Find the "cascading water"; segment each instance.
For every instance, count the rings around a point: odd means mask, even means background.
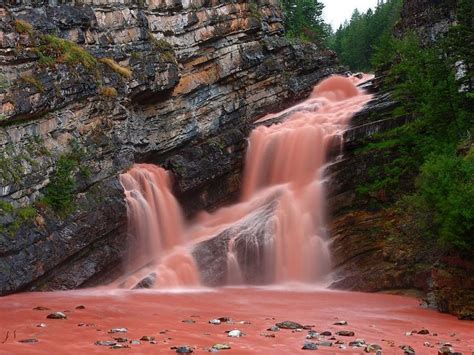
[[[251,133],[246,160],[241,202],[211,214],[204,213],[191,225],[185,226],[183,215],[176,200],[171,193],[171,178],[165,170],[156,166],[145,164],[137,165],[120,177],[125,190],[128,209],[130,244],[126,278],[120,281],[121,287],[134,287],[138,284],[144,287],[194,286],[198,284],[206,268],[218,262],[212,258],[205,262],[196,259],[202,254],[219,255],[219,250],[208,253],[195,251],[207,246],[206,241],[218,238],[222,243],[213,243],[225,249],[221,252],[226,260],[223,265],[225,277],[223,283],[229,284],[291,282],[314,282],[323,279],[330,269],[330,255],[325,235],[324,214],[323,169],[328,153],[336,138],[340,136],[351,116],[362,108],[371,97],[356,87],[359,79],[334,76],[317,85],[308,100],[280,113],[266,116],[259,121],[272,120],[280,116],[283,122],[268,127],[262,124]]]

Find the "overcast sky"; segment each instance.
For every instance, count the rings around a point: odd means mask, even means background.
[[[365,12],[370,7],[374,8],[377,4],[377,0],[321,0],[325,5],[324,14],[325,20],[332,25],[335,31],[344,20],[350,18],[354,9],[357,8],[362,12]]]

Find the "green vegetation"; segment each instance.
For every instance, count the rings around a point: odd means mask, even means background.
[[[90,170],[86,167],[81,165],[81,162],[85,155],[85,150],[79,146],[78,142],[74,140],[70,142],[71,150],[69,152],[60,156],[56,164],[56,169],[50,180],[50,182],[46,187],[45,195],[42,202],[53,209],[57,214],[59,216],[64,218],[75,209],[74,201],[76,194],[76,173],[78,172],[85,177],[90,176]]]
[[[71,66],[81,65],[90,70],[96,68],[97,64],[97,59],[85,49],[73,42],[58,37],[54,35],[43,35],[41,38],[43,44],[38,47],[37,52],[40,58],[40,63],[49,66],[58,63],[64,63]]]
[[[133,75],[133,71],[129,68],[121,65],[114,60],[110,58],[103,58],[99,60],[99,61],[107,66],[115,72],[120,75],[127,79],[131,79]]]
[[[347,65],[354,71],[367,71],[371,69],[373,57],[379,47],[386,47],[390,48],[390,40],[392,31],[395,24],[398,19],[403,1],[401,0],[388,0],[385,2],[380,2],[374,12],[371,8],[365,13],[361,13],[356,9],[353,13],[350,21],[343,24],[337,30],[329,39],[329,47],[337,52],[342,64]]]
[[[368,171],[368,182],[357,189],[360,194],[371,196],[390,196],[390,201],[397,201],[408,218],[416,221],[419,226],[417,233],[436,240],[447,249],[453,249],[469,254],[474,248],[474,141],[472,135],[474,131],[474,97],[472,93],[472,69],[474,65],[473,50],[466,51],[466,43],[473,43],[474,33],[471,14],[452,28],[445,38],[432,47],[422,47],[417,37],[412,34],[401,40],[392,38],[388,46],[375,56],[381,60],[378,65],[390,68],[385,85],[395,89],[393,95],[400,103],[400,107],[394,112],[395,116],[402,115],[413,118],[410,123],[382,134],[374,136],[369,144],[357,153],[387,156],[385,164]],[[456,64],[463,63],[466,69],[464,75],[455,76]],[[461,10],[470,0],[462,0],[458,3]]]
[[[322,18],[322,12],[324,8],[324,4],[316,0],[281,0],[281,4],[285,15],[285,22],[286,34],[289,38],[320,43],[321,44],[325,42],[331,31],[330,26],[325,23]]]
[[[9,224],[4,226],[0,225],[0,233],[13,237],[17,234],[23,224],[30,222],[33,222],[38,214],[37,210],[34,207],[30,206],[18,208],[14,208],[11,204],[4,201],[0,201],[0,213],[5,214],[11,215],[13,221]]]
[[[4,74],[0,73],[0,92],[6,91],[9,87],[9,83],[7,79]]]
[[[15,21],[15,29],[17,33],[24,34],[32,35],[34,30],[33,26],[29,23],[23,20],[17,19]]]

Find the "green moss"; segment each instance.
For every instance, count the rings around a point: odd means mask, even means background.
[[[252,1],[249,4],[249,8],[251,16],[255,18],[260,21],[263,19],[263,15],[259,10],[258,5],[256,2]]]
[[[5,91],[9,88],[9,83],[5,75],[0,73],[0,92]]]
[[[91,70],[96,68],[97,64],[97,59],[86,50],[74,42],[60,38],[54,35],[45,35],[41,37],[43,44],[37,49],[41,64],[49,64],[53,61],[50,59],[54,59],[55,63],[64,63],[71,66],[81,65],[87,69]]]

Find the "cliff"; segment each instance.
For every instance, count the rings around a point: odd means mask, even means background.
[[[376,134],[391,132],[420,117],[397,113],[397,108],[401,105],[392,99],[391,88],[384,84],[383,73],[371,84],[365,85],[375,92],[374,100],[353,118],[350,129],[346,132],[343,158],[328,167],[327,173],[330,178],[328,189],[329,206],[331,206],[329,227],[332,237],[334,276],[333,288],[347,289],[361,291],[398,293],[416,295],[423,299],[423,304],[445,312],[452,313],[463,319],[474,319],[474,264],[471,257],[449,249],[426,236],[426,230],[420,229],[420,216],[404,212],[403,197],[414,192],[418,173],[414,167],[402,173],[395,189],[384,187],[375,188],[374,180],[382,181],[389,174],[393,161],[400,158],[399,150],[390,148],[390,135],[378,135],[378,140],[370,138]],[[450,25],[456,22],[456,1],[414,1],[404,1],[401,17],[395,28],[395,34],[399,37],[413,31],[418,34],[424,45],[428,46],[445,35]]]
[[[174,0],[170,1],[98,0],[52,2],[54,1],[7,1],[0,9],[0,199],[0,295],[25,290],[67,289],[93,285],[113,277],[113,270],[120,271],[120,261],[126,248],[126,207],[118,176],[136,162],[158,163],[172,171],[176,177],[176,192],[189,214],[201,208],[211,209],[232,199],[238,190],[245,140],[251,122],[263,114],[304,97],[318,80],[340,70],[333,52],[321,50],[314,45],[290,43],[283,35],[282,16],[277,0],[245,1]]]

